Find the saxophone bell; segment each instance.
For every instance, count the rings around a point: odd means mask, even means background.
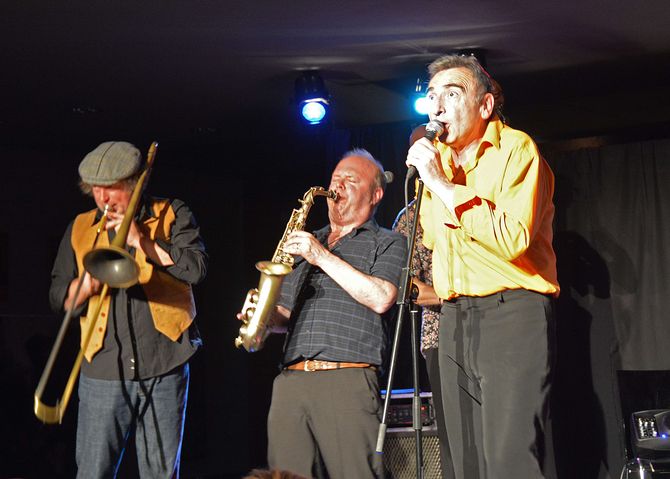
[[[280,263],[274,263],[270,261],[262,261],[255,264],[261,275],[258,288],[249,289],[242,310],[242,320],[244,324],[240,329],[240,333],[234,344],[239,348],[243,346],[248,352],[255,352],[261,349],[269,333],[267,326],[278,298],[281,284],[285,276],[293,270],[290,266]]]

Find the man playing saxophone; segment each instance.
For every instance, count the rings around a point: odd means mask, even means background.
[[[383,196],[386,183],[383,168],[366,150],[356,149],[345,154],[333,171],[329,189],[337,193],[337,200],[328,199],[329,224],[313,234],[305,231],[294,231],[287,238],[283,249],[296,257],[295,269],[284,279],[274,321],[283,320],[287,333],[281,364],[282,370],[275,380],[268,420],[268,460],[270,467],[288,470],[309,477],[313,476],[313,467],[318,454],[331,479],[383,477],[383,467],[375,449],[381,414],[381,406],[377,376],[386,352],[386,327],[383,316],[395,303],[398,284],[406,252],[405,239],[399,234],[379,227],[372,216]]]
[[[126,211],[134,211],[130,200],[139,178],[142,159],[138,149],[126,142],[105,142],[86,155],[79,166],[81,190],[92,197],[97,208],[78,215],[68,227],[60,244],[52,273],[50,304],[55,311],[73,308],[75,315],[81,316],[82,334],[90,330],[89,323],[95,321],[92,338],[85,349],[79,382],[79,405],[76,446],[77,477],[87,479],[115,477],[129,436],[135,431],[139,477],[166,478],[178,477],[189,377],[188,360],[197,350],[201,342],[194,320],[195,308],[191,286],[201,281],[206,273],[207,257],[198,227],[189,208],[182,201],[142,197],[129,227],[125,245],[139,267],[139,284],[126,288],[110,288],[99,314],[93,317],[103,285],[87,273],[80,285],[78,279],[83,273],[83,257],[91,248],[103,211],[109,211],[105,228],[97,243],[102,247],[112,242],[124,220]]]

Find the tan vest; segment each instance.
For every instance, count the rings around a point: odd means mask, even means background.
[[[139,250],[134,255],[140,269],[139,281],[145,293],[155,328],[173,341],[176,341],[192,322],[196,313],[195,304],[191,286],[175,278],[148,262],[145,253]],[[106,296],[98,318],[92,318],[100,297],[96,295],[89,299],[87,315],[80,318],[82,341],[91,321],[95,320],[94,330],[84,355],[89,362],[103,346],[110,303],[110,295]],[[95,239],[97,226],[95,219],[97,208],[77,216],[73,224],[71,243],[76,256],[79,274],[83,269],[83,257],[91,248]],[[169,242],[170,229],[175,219],[175,214],[167,200],[153,200],[152,207],[155,216],[143,220],[144,231],[148,231],[151,239],[161,239]],[[97,246],[108,246],[109,242],[107,234],[101,234]]]

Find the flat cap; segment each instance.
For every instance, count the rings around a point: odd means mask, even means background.
[[[108,186],[127,178],[138,172],[140,168],[142,160],[140,151],[133,145],[127,142],[117,141],[112,141],[103,143],[87,154],[81,162],[78,169],[82,182],[92,185]]]

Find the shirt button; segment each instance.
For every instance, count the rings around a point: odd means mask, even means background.
[[[135,363],[135,359],[133,358],[132,358],[129,360],[133,363]]]

